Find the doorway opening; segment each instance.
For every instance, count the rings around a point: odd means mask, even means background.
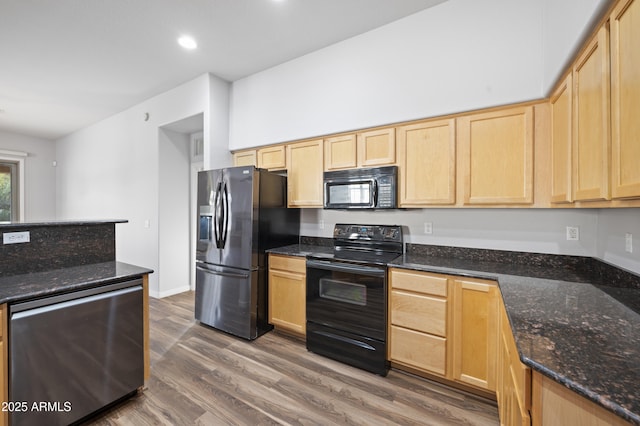
[[[158,233],[159,255],[158,269],[159,291],[158,297],[164,297],[195,289],[195,230],[196,202],[197,172],[203,168],[203,129],[204,125],[203,114],[198,114],[159,128],[159,190]]]

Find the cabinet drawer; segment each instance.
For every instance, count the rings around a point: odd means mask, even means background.
[[[303,257],[289,256],[273,255],[269,255],[269,268],[283,270],[291,272],[295,272],[303,274],[306,274],[306,259]]]
[[[391,285],[393,289],[399,289],[412,291],[439,296],[446,297],[447,295],[447,277],[442,275],[405,270],[392,269],[390,274],[391,280]]]
[[[446,323],[447,301],[443,299],[394,290],[391,293],[391,324],[400,326],[445,337],[446,337]]]
[[[446,340],[447,339],[395,326],[391,326],[391,347],[390,356],[392,361],[397,361],[416,368],[441,375],[445,375],[446,367]]]

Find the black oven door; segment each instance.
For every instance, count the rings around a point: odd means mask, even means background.
[[[307,349],[313,352],[383,376],[387,375],[388,365],[386,353],[386,268],[365,266],[353,264],[307,259],[307,308],[306,341]]]
[[[363,266],[354,264],[317,260],[307,260],[307,296],[306,311],[307,321],[386,342],[386,267]]]

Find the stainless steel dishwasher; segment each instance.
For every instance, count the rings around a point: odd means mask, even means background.
[[[143,291],[141,278],[128,281],[10,305],[9,342],[9,398],[15,408],[10,415],[10,425],[66,425],[79,420],[109,404],[134,392],[144,384],[143,311]]]

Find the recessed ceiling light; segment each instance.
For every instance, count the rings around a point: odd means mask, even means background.
[[[182,36],[178,39],[178,43],[184,48],[190,50],[196,49],[197,48],[197,44],[195,40],[192,37],[188,36]]]

